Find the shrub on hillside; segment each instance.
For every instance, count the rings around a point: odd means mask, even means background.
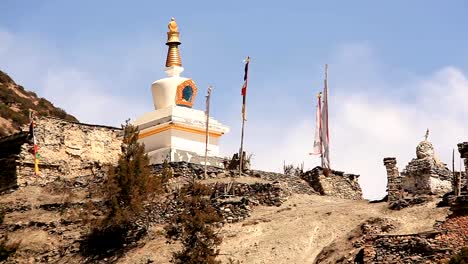
[[[468,264],[468,247],[465,247],[461,249],[461,250],[458,254],[454,256],[450,259],[449,264]]]
[[[0,261],[6,260],[6,259],[17,251],[19,244],[20,243],[8,243],[8,238],[6,237],[0,241]]]
[[[222,218],[210,202],[209,198],[213,192],[206,186],[197,182],[193,182],[182,188],[178,197],[182,203],[181,213],[176,215],[170,225],[165,227],[167,238],[180,241],[183,247],[181,251],[173,253],[173,263],[181,263],[198,264],[196,263],[217,264],[221,262],[216,260],[220,250],[217,247],[221,244],[222,240],[215,231],[213,225],[221,221]]]
[[[138,136],[138,129],[127,122],[123,129],[124,134],[121,154],[116,167],[109,170],[108,177],[102,189],[102,194],[108,207],[105,217],[99,220],[90,222],[92,227],[90,232],[83,242],[82,247],[83,254],[96,255],[102,255],[111,251],[119,249],[131,239],[133,240],[138,239],[146,232],[145,228],[136,224],[143,211],[143,203],[152,194],[161,189],[159,180],[152,175],[149,166],[149,160],[144,151],[144,146],[137,142]]]

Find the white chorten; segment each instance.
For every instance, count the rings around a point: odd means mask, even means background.
[[[139,141],[145,144],[145,149],[150,159],[150,164],[161,163],[165,160],[172,161],[183,161],[204,164],[206,129],[206,116],[204,111],[192,109],[198,90],[193,80],[180,76],[184,69],[182,65],[178,46],[180,46],[179,33],[176,21],[172,18],[168,26],[169,30],[167,43],[168,49],[165,71],[168,77],[155,81],[152,85],[152,93],[155,110],[136,119],[133,124],[139,127],[140,132]],[[228,127],[223,125],[211,117],[209,121],[208,165],[221,166],[223,160],[217,157],[219,153],[219,140],[221,136],[229,131]]]

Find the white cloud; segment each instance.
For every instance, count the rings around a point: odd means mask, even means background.
[[[93,123],[105,125],[115,125],[122,124],[126,118],[134,117],[139,112],[143,111],[139,105],[116,95],[111,92],[104,89],[105,85],[88,74],[74,69],[65,69],[57,70],[49,70],[45,76],[43,82],[44,89],[42,91],[44,97],[58,105],[65,106],[70,113],[75,115],[79,118],[81,122]]]

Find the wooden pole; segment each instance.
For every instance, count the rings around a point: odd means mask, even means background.
[[[242,122],[241,137],[241,141],[239,157],[239,176],[240,178],[242,174],[243,156],[243,144],[244,134],[245,120],[246,119],[242,118]],[[245,96],[244,97],[245,99]]]
[[[207,156],[208,152],[209,132],[209,117],[210,105],[210,101],[212,86],[209,86],[207,91],[206,100],[206,113],[205,111],[206,117],[206,122],[205,149],[205,156],[204,173],[204,177],[206,180],[207,176]]]
[[[324,90],[324,98],[323,96],[324,103],[322,107],[325,107],[325,111],[321,111],[326,115],[323,117],[326,122],[322,125],[326,128],[324,132],[323,138],[322,140],[326,142],[326,148],[323,149],[322,160],[323,168],[325,176],[329,176],[331,167],[330,165],[329,152],[329,124],[328,117],[329,119],[328,110],[328,64],[325,64],[325,69]],[[325,161],[323,160],[326,160],[326,165],[329,167],[325,168],[324,169]]]
[[[243,95],[242,114],[242,121],[241,136],[241,140],[239,158],[239,177],[241,177],[243,168],[243,145],[244,135],[246,108],[246,95],[247,83],[248,69],[248,65],[250,61],[250,57],[248,56],[245,61],[246,65],[245,68],[243,89],[245,89],[245,91],[243,91]]]

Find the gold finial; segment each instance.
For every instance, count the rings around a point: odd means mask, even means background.
[[[169,32],[167,32],[168,38],[167,42],[166,43],[169,47],[166,62],[166,67],[178,66],[182,66],[179,50],[178,45],[182,44],[181,43],[179,37],[178,25],[177,24],[175,20],[175,18],[171,18],[171,20],[168,25]]]
[[[178,27],[174,17],[172,17],[171,20],[168,25],[168,28],[170,32],[178,32]]]

